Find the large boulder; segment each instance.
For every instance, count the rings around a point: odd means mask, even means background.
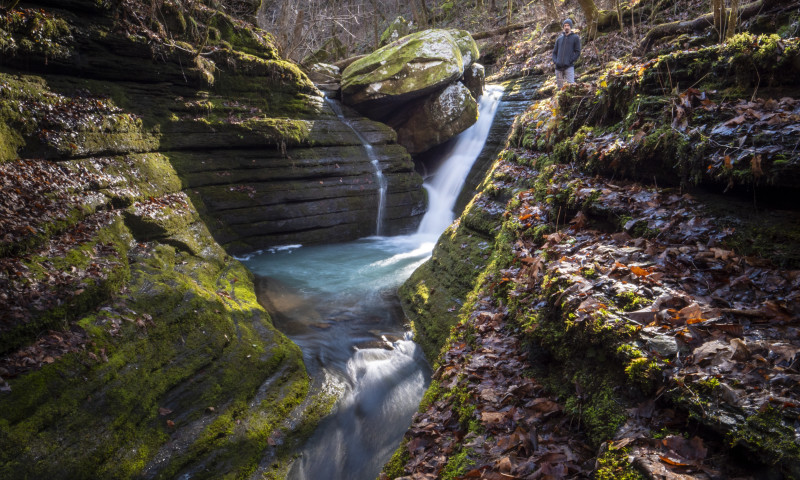
[[[379,43],[379,48],[408,35],[410,31],[409,23],[401,16],[397,16],[381,35]]]
[[[345,58],[347,53],[347,47],[335,36],[323,43],[321,47],[304,58],[301,62],[302,65],[312,65],[318,63],[330,63]]]
[[[470,33],[464,30],[452,29],[446,30],[454,40],[460,51],[462,58],[463,69],[465,70],[479,58],[480,54],[477,44],[470,34]]]
[[[474,63],[466,68],[463,77],[462,82],[469,90],[473,97],[477,99],[483,94],[485,83],[485,69],[483,65],[476,63]]]
[[[432,95],[416,102],[406,110],[400,123],[390,123],[396,130],[398,134],[398,143],[405,146],[411,154],[420,153],[442,143],[465,130],[475,123],[478,117],[478,105],[467,87],[459,82],[450,85],[436,95]]]
[[[464,62],[459,43],[463,43],[463,39],[457,41],[451,31],[433,29],[412,34],[377,50],[371,54],[353,63],[344,70],[342,76],[342,97],[344,102],[369,117],[382,120],[389,116],[398,106],[437,91],[460,78],[464,70]]]

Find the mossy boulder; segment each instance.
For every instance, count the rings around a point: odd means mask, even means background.
[[[453,39],[458,47],[461,54],[463,67],[465,70],[471,65],[478,60],[480,53],[477,44],[470,34],[470,33],[464,30],[452,29],[447,30],[447,31]]]
[[[348,66],[342,74],[342,96],[345,103],[371,118],[382,119],[388,116],[397,106],[439,90],[459,78],[464,71],[463,58],[459,44],[450,31],[444,30],[432,29],[410,35],[380,49]]]
[[[413,154],[422,152],[440,144],[467,129],[477,121],[478,115],[478,106],[469,89],[461,83],[458,82],[450,85],[436,95],[430,96],[408,108],[406,118],[402,123],[394,125],[398,133],[398,141]]]
[[[407,36],[410,32],[410,28],[409,24],[405,18],[401,16],[397,16],[392,22],[383,32],[380,38],[379,45],[381,47],[400,39],[401,38]]]
[[[347,54],[347,47],[343,44],[339,38],[334,36],[322,44],[322,46],[304,58],[301,62],[302,65],[311,65],[323,62],[330,63],[345,58]]]
[[[328,83],[339,82],[341,78],[341,72],[339,68],[334,65],[323,63],[314,63],[308,67],[307,72],[309,79],[318,84],[321,83]]]

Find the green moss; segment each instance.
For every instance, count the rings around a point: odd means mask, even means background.
[[[432,380],[430,385],[423,395],[418,410],[421,413],[425,411],[430,406],[444,393],[442,390],[441,383],[437,380]]]
[[[633,291],[625,291],[618,294],[616,298],[617,305],[624,311],[629,312],[641,309],[652,303],[652,300],[637,294]]]
[[[0,30],[4,31],[1,47],[4,55],[12,56],[19,55],[48,58],[66,58],[72,53],[71,46],[73,41],[70,27],[66,20],[42,9],[16,9],[0,16]]]
[[[794,429],[783,421],[780,410],[769,406],[761,412],[747,418],[745,425],[730,434],[728,440],[732,446],[740,446],[752,451],[758,452],[759,456],[771,465],[780,467],[790,478],[797,478],[800,474],[800,445],[796,439]]]
[[[442,470],[439,477],[443,480],[451,480],[461,478],[469,471],[470,468],[477,464],[471,457],[473,453],[472,449],[468,448],[464,448],[455,454],[449,457],[447,463]]]
[[[479,424],[474,417],[474,413],[476,409],[476,405],[471,401],[474,394],[469,388],[469,384],[465,377],[460,377],[456,386],[446,391],[441,392],[440,398],[451,402],[452,410],[463,429],[467,431],[474,431],[480,429]]]
[[[50,329],[65,329],[70,324],[112,297],[131,277],[126,255],[129,238],[121,221],[117,220],[107,227],[101,229],[91,241],[76,245],[65,253],[63,257],[43,257],[33,256],[26,261],[32,279],[40,278],[50,271],[57,270],[68,273],[78,269],[82,270],[92,262],[95,248],[98,244],[111,244],[116,252],[115,258],[109,260],[106,270],[98,277],[85,279],[72,297],[68,297],[57,305],[44,311],[36,311],[29,321],[17,323],[4,331],[0,343],[0,352],[9,351],[35,339],[43,331]]]
[[[580,274],[586,278],[589,279],[593,279],[598,277],[599,275],[596,269],[592,267],[582,267],[580,270]]]
[[[1,117],[0,120],[0,163],[17,159],[18,158],[17,151],[24,145],[24,141],[18,132],[9,128],[5,123]]]
[[[609,446],[607,450],[597,458],[597,467],[594,473],[595,480],[644,480],[647,478],[641,472],[634,468],[628,460],[628,449],[619,449]]]
[[[428,359],[433,363],[446,342],[452,327],[459,320],[459,313],[468,294],[474,287],[479,275],[488,263],[495,260],[489,256],[492,251],[490,240],[483,228],[494,234],[490,216],[474,200],[469,205],[460,223],[450,227],[446,230],[435,247],[432,258],[414,272],[398,291],[406,315],[411,319],[416,342],[420,344]]]
[[[408,440],[404,438],[397,450],[393,454],[391,458],[382,469],[382,473],[386,474],[388,478],[393,479],[406,475],[405,466],[411,458],[406,447]]]
[[[426,30],[406,36],[401,42],[392,43],[375,51],[371,54],[352,63],[342,72],[342,93],[346,96],[358,94],[366,98],[370,97],[360,91],[370,85],[392,79],[391,83],[386,83],[381,93],[387,95],[397,95],[432,85],[437,85],[459,76],[463,71],[461,50],[455,39],[445,30]],[[420,73],[407,72],[408,64],[417,61],[429,41],[435,41],[449,46],[449,52],[439,58],[440,64],[434,68],[427,68]]]
[[[268,446],[267,437],[307,395],[308,384],[298,348],[272,329],[265,313],[256,302],[250,275],[239,262],[216,264],[178,251],[168,246],[160,246],[150,255],[134,263],[128,308],[136,312],[147,312],[155,323],[143,331],[133,323],[123,322],[119,337],[106,334],[108,315],[94,315],[80,321],[94,337],[93,356],[107,355],[108,363],[87,362],[86,354],[74,354],[48,367],[16,380],[2,416],[11,430],[3,468],[42,476],[54,468],[78,477],[86,471],[109,478],[125,478],[137,473],[158,450],[170,430],[158,416],[158,408],[166,404],[179,414],[174,428],[182,428],[208,414],[206,408],[215,405],[221,415],[197,436],[188,452],[172,460],[164,472],[180,470],[181,466],[213,455],[216,460],[205,465],[210,474],[250,471]],[[19,450],[24,444],[30,453],[62,449],[58,458],[72,458],[71,464],[25,462],[28,455]],[[50,437],[61,428],[94,434],[69,447]],[[268,394],[251,409],[248,404],[261,384],[271,375],[278,376]],[[231,292],[230,299],[216,294],[220,288]],[[70,382],[76,376],[85,377],[88,381]],[[124,452],[137,452],[133,457]]]
[[[714,394],[720,386],[720,383],[718,379],[714,377],[709,377],[697,381],[693,384],[699,391],[708,395]]]
[[[654,390],[660,380],[662,372],[658,363],[654,360],[644,357],[639,357],[631,360],[625,368],[625,373],[629,382],[639,387],[643,392],[648,393]]]
[[[628,361],[638,358],[643,357],[644,353],[640,349],[633,345],[629,344],[622,344],[617,348],[616,352],[623,360]]]

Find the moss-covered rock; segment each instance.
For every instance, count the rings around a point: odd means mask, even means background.
[[[327,108],[319,92],[296,65],[279,59],[267,33],[198,1],[188,10],[176,2],[164,2],[146,24],[129,24],[128,5],[77,0],[59,3],[59,9],[13,10],[0,19],[3,52],[0,80],[0,182],[3,186],[0,245],[0,476],[38,478],[241,477],[253,474],[280,477],[299,442],[330,409],[334,398],[311,391],[299,349],[273,327],[269,315],[256,301],[250,273],[223,250],[211,234],[251,250],[308,233],[308,241],[354,238],[372,233],[363,229],[374,224],[374,173],[359,138]],[[420,177],[389,127],[358,117],[350,120],[375,147],[389,179],[388,202],[394,229],[407,229],[422,212],[424,199]],[[279,206],[282,198],[304,194],[305,205]]]
[[[464,70],[477,61],[480,56],[478,45],[467,30],[449,29],[447,31],[453,39],[458,47],[461,54],[462,62],[462,66]]]
[[[399,39],[406,36],[410,33],[410,29],[408,21],[403,16],[399,16],[395,18],[383,32],[380,37],[378,46],[382,47]]]
[[[345,103],[375,118],[381,118],[392,112],[392,107],[423,96],[440,89],[460,77],[464,70],[463,59],[459,45],[449,31],[441,30],[426,30],[405,37],[398,41],[379,49],[371,54],[352,63],[342,73],[342,96]]]

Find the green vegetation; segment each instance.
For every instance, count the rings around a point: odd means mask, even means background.
[[[758,413],[747,418],[745,426],[729,435],[729,441],[732,446],[742,446],[755,451],[770,465],[777,465],[781,464],[786,467],[788,475],[795,477],[800,476],[800,447],[796,439],[794,429],[784,422],[780,410],[773,407],[769,407]]]
[[[471,452],[470,448],[465,448],[449,457],[448,462],[442,470],[440,478],[443,480],[451,480],[461,478],[469,471],[470,467],[475,466],[475,461],[470,458]]]
[[[598,457],[597,462],[598,466],[593,477],[597,480],[645,480],[646,478],[643,474],[634,468],[628,460],[628,450],[615,448],[609,445],[603,454]]]

